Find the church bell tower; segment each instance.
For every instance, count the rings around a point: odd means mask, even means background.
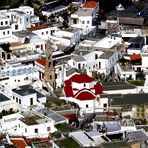
[[[52,48],[52,43],[48,40],[47,44],[46,45],[46,59],[45,74],[45,79],[46,83],[49,83],[54,90],[56,87],[56,83],[55,72],[55,68],[54,63],[52,57],[52,51],[53,53]]]

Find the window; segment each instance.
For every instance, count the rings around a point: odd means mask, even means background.
[[[30,98],[30,105],[33,105],[33,98]]]
[[[44,35],[44,32],[42,32],[42,35]]]
[[[101,68],[101,62],[99,62],[99,68]]]
[[[2,27],[3,26],[3,22],[1,22]]]
[[[5,35],[5,32],[3,32],[3,35]]]
[[[6,26],[8,23],[8,21],[5,21]]]
[[[21,104],[21,99],[19,99],[19,104]]]
[[[82,21],[82,25],[83,24],[86,22]]]
[[[20,82],[20,80],[17,81]]]
[[[15,25],[15,30],[18,30],[18,25]]]
[[[26,77],[26,81],[27,80],[30,78]]]
[[[89,24],[89,21],[87,21],[87,24]]]
[[[9,34],[9,31],[7,31],[7,34]]]
[[[98,55],[96,53],[95,55],[95,59],[98,59]]]
[[[25,131],[27,134],[27,129],[25,127]]]
[[[50,127],[47,127],[47,131],[50,131]]]
[[[77,19],[73,19],[73,24],[77,24]]]
[[[27,17],[26,19],[27,23],[29,19]]]
[[[7,59],[10,59],[11,55],[9,54],[7,54]]]
[[[86,84],[84,82],[84,87],[86,87]]]
[[[83,64],[82,68],[85,68],[85,64]]]
[[[18,98],[16,96],[16,101],[18,104]]]
[[[57,74],[55,74],[55,79],[57,79]]]
[[[38,133],[38,129],[37,128],[33,131],[36,133]]]
[[[81,68],[81,64],[79,62],[78,67],[79,71]]]
[[[88,104],[87,103],[86,108],[88,108]]]
[[[40,48],[40,45],[36,45],[36,48]]]
[[[107,106],[106,102],[104,105],[103,103],[103,107],[107,107]]]
[[[46,31],[46,34],[48,34],[48,31]]]
[[[43,44],[41,44],[41,50],[43,50]]]
[[[13,99],[15,99],[15,96],[13,96]]]
[[[50,75],[50,79],[52,79],[52,75]]]

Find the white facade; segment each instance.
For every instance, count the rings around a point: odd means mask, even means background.
[[[25,12],[18,10],[10,10],[11,12],[11,21],[14,23],[10,26],[13,28],[13,31],[18,31],[25,30],[31,26],[31,22],[30,15],[25,13]]]
[[[42,83],[40,81],[36,81],[38,82],[31,84],[34,86],[28,85],[24,85],[24,87],[21,85],[22,86],[18,87],[17,88],[12,90],[12,94],[11,96],[12,100],[13,100],[22,106],[22,107],[27,108],[34,105],[41,106],[41,104],[46,102],[46,96],[44,95],[40,92],[38,91],[41,91]],[[35,88],[37,89],[34,89]]]
[[[68,61],[68,65],[70,65],[72,67],[79,69],[86,68],[86,61],[85,60],[81,61],[76,61],[75,59],[71,58],[72,59]]]
[[[1,10],[0,13],[0,27],[7,26],[11,25],[10,24],[10,19],[6,16],[1,13]]]
[[[131,79],[136,80],[136,72],[132,69],[130,69],[124,70],[119,63],[116,63],[115,68],[115,72],[122,80],[124,77],[125,81],[127,78],[133,78]]]
[[[94,26],[93,25],[93,20],[94,20],[96,16],[95,17],[96,13],[95,15],[96,12],[94,12],[94,9],[82,9],[84,8],[80,9],[74,13],[72,14],[71,15],[70,22],[70,26],[75,28],[79,28],[81,31],[81,33],[82,35],[91,34],[92,36],[95,35],[95,31],[96,27]]]
[[[41,39],[48,40],[50,37],[52,33],[53,31],[54,33],[54,30],[58,29],[55,27],[51,27],[48,25],[44,25],[40,26],[35,26],[27,29],[33,33],[37,34]]]
[[[0,44],[7,43],[9,43],[13,42],[12,28],[7,26],[1,26],[0,29]]]
[[[70,46],[78,43],[80,39],[80,30],[78,29],[69,28],[68,30],[55,30],[53,34],[52,34],[50,38],[54,41],[54,40],[59,41],[59,44],[66,45],[66,46]]]
[[[114,66],[119,59],[119,54],[117,50],[112,50],[108,51],[106,50],[104,51],[94,51],[87,54],[83,56],[81,56],[85,59],[80,61],[75,61],[72,57],[68,62],[68,64],[72,67],[74,67],[78,69],[86,68],[86,69],[88,73],[92,71],[96,71],[100,73],[104,73],[105,75],[109,75],[110,73],[114,71]]]
[[[9,111],[10,109],[13,109],[13,111],[16,111],[23,108],[18,104],[16,102],[10,99],[7,99],[8,100],[0,101],[0,112],[2,112],[3,110],[6,110]],[[0,94],[1,95],[1,99],[3,99],[3,97],[7,97],[8,98],[8,96],[5,96],[5,94]],[[3,96],[4,95],[4,96]]]
[[[1,127],[3,133],[7,133],[12,136],[24,136],[28,138],[37,138],[48,137],[50,133],[52,133],[56,131],[56,129],[54,127],[54,121],[44,116],[39,114],[39,113],[32,111],[25,111],[27,112],[13,114],[5,116],[4,115],[0,121]],[[37,117],[38,118],[34,120],[33,117]]]
[[[34,8],[27,6],[21,6],[18,8],[21,12],[22,11],[31,16],[34,15]]]
[[[36,68],[32,65],[20,65],[22,66],[13,67],[9,67],[4,69],[0,71],[0,78],[1,86],[2,84],[3,88],[1,88],[3,92],[7,94],[9,96],[11,96],[11,90],[21,85],[26,85],[32,83],[33,79],[38,79],[39,75],[39,74]]]

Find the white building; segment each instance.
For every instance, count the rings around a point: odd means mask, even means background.
[[[5,15],[3,15],[3,14],[0,10],[0,27],[6,26],[10,26],[10,19]]]
[[[25,85],[27,86],[21,86],[17,88],[12,90],[12,99],[18,103],[25,108],[28,107],[30,107],[34,105],[40,106],[41,104],[46,102],[46,96],[32,88],[30,85]]]
[[[43,25],[33,26],[27,29],[29,31],[38,35],[41,39],[48,40],[54,31],[55,29],[56,31],[57,27],[53,27],[46,24]]]
[[[99,11],[99,3],[98,3],[94,1],[89,1],[91,2],[86,2],[82,8],[75,12],[76,13],[71,14],[70,24],[73,28],[74,27],[81,29],[81,34],[83,35],[90,34],[92,36],[96,35],[95,34],[95,28],[96,30],[95,26],[93,26],[96,20],[95,19],[97,18],[97,14]]]
[[[123,65],[119,63],[116,63],[115,67],[115,71],[116,75],[120,77],[121,79],[125,79],[125,80],[129,78],[135,80],[136,80],[136,76],[137,72],[134,70],[134,66],[133,68],[132,66],[127,64],[127,66],[125,63],[125,66],[121,66]]]
[[[78,74],[74,73],[70,75],[67,80],[64,81],[64,89],[65,97],[61,97],[61,99],[65,99],[66,101],[73,102],[79,105],[80,109],[80,113],[82,117],[85,113],[92,113],[94,110],[94,108],[97,108],[96,111],[101,111],[99,112],[107,111],[106,109],[108,106],[108,100],[104,99],[100,100],[99,97],[102,92],[102,85],[98,84],[95,84],[94,79],[90,77],[85,74]]]
[[[86,61],[82,55],[74,55],[70,58],[72,59],[68,61],[68,63],[70,66],[80,70],[81,69],[85,69],[86,67]]]
[[[69,7],[70,6],[66,6],[63,5],[59,6],[58,6],[52,9],[47,10],[43,10],[42,13],[44,15],[48,17],[51,17],[49,16],[54,15],[62,12],[67,10]]]
[[[71,46],[77,44],[80,40],[80,30],[75,28],[69,28],[61,30],[56,29],[51,35],[50,37],[53,41],[55,43],[54,41],[58,41],[58,44],[67,46]]]
[[[3,133],[7,133],[12,136],[24,136],[28,138],[35,138],[48,137],[50,133],[52,133],[56,131],[56,130],[54,127],[54,121],[49,118],[45,117],[45,116],[38,113],[38,112],[33,111],[29,110],[31,111],[22,111],[21,113],[17,113],[5,116],[4,115],[0,121],[1,127]]]
[[[12,28],[8,26],[0,26],[0,44],[9,43],[13,42]]]
[[[119,49],[118,51],[116,47],[115,49],[109,49],[111,50],[105,49],[97,49],[97,51],[89,51],[88,49],[88,53],[85,53],[85,51],[84,52],[85,54],[83,56],[83,51],[79,51],[82,52],[82,55],[75,55],[70,58],[72,59],[68,61],[68,64],[72,67],[79,69],[86,69],[88,74],[92,72],[93,71],[100,72],[98,73],[103,73],[108,76],[108,75],[114,71],[114,66],[119,59]]]
[[[94,36],[95,34],[96,27],[92,25],[92,16],[93,10],[89,9],[81,9],[79,10],[73,14],[71,14],[71,18],[70,23],[71,27],[77,28],[81,30],[81,34],[84,35],[89,34]]]
[[[16,65],[14,66],[6,67],[3,69],[1,69],[0,74],[0,80],[1,84],[3,87],[3,92],[9,96],[11,96],[11,90],[14,88],[16,88],[21,85],[26,85],[32,83],[33,80],[38,79],[39,75],[37,69],[32,65]]]
[[[28,50],[33,51],[42,52],[46,49],[45,48],[46,41],[40,37],[38,37],[40,36],[36,34],[31,32],[25,31],[16,31],[18,32],[14,32],[13,35],[14,41],[15,39],[14,45],[12,44],[13,47],[10,49],[15,50],[24,51]],[[15,44],[16,43],[18,44]],[[26,48],[28,49],[25,49]]]
[[[19,105],[14,101],[12,100],[8,97],[2,93],[0,93],[0,112],[4,111],[2,110],[9,111],[11,108],[13,111],[17,111],[18,109],[22,109],[20,105]]]
[[[143,47],[145,43],[145,41],[144,37],[141,37],[137,36],[139,37],[134,37],[129,39],[128,41],[128,45],[127,52],[128,55],[139,54],[143,52]]]
[[[21,7],[13,9],[5,10],[1,10],[0,13],[1,22],[0,20],[0,26],[8,26],[12,27],[12,30],[15,31],[25,30],[36,22],[40,21],[39,20],[39,19],[36,15],[36,18],[34,14],[34,9],[28,6],[21,6]],[[31,18],[32,16],[32,20]]]

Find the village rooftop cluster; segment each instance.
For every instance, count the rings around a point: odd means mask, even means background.
[[[148,124],[148,42],[148,28],[146,25],[148,4],[145,3],[143,9],[138,14],[134,5],[124,8],[121,4],[114,10],[109,13],[102,19],[99,2],[93,1],[84,2],[80,1],[74,1],[68,5],[55,5],[56,1],[45,5],[42,11],[42,20],[35,14],[34,9],[28,6],[21,6],[18,8],[6,10],[0,10],[0,147],[3,148],[13,146],[17,148],[29,148],[33,147],[56,148],[76,148],[85,147],[108,148],[144,148],[148,147]]]

